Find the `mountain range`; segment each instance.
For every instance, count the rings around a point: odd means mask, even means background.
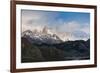
[[[46,38],[50,38],[54,40],[57,40],[58,44],[59,43],[61,42],[59,42],[58,41],[59,40],[63,42],[70,40],[72,41],[75,40],[85,40],[89,39],[89,34],[86,33],[82,31],[66,32],[62,32],[57,30],[51,29],[53,28],[49,28],[45,26],[42,28],[41,26],[41,29],[37,29],[29,30],[22,31],[22,34],[20,35],[25,36],[30,36],[32,38],[36,38],[40,39],[38,38],[44,39],[45,38],[47,40]]]
[[[30,31],[32,30],[27,30],[23,32],[22,31],[21,38],[21,61],[22,63],[31,62],[37,62],[52,61],[59,61],[74,60],[85,60],[90,59],[90,39],[86,40],[87,41],[83,40],[67,40],[65,41],[58,36],[57,34],[52,32],[45,27],[42,31],[36,31],[38,30]]]

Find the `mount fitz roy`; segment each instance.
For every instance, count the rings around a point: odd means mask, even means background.
[[[22,32],[21,37],[23,37],[23,38],[27,38],[28,40],[33,43],[38,43],[38,44],[41,44],[41,43],[47,43],[47,44],[57,44],[57,43],[61,43],[65,41],[65,39],[67,39],[67,38],[64,38],[64,37],[67,37],[66,33],[62,33],[62,34],[61,33],[58,33],[49,29],[47,27],[45,27],[40,31],[36,29],[32,31],[31,30],[26,30],[26,31]],[[62,38],[63,37],[63,38]]]

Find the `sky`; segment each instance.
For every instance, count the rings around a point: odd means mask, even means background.
[[[46,27],[51,28],[59,32],[66,32],[71,33],[75,36],[73,37],[79,37],[88,39],[90,35],[90,13],[76,12],[70,12],[54,11],[48,11],[32,10],[21,10],[22,26],[22,31],[28,30],[29,29],[31,30],[36,28],[39,29],[43,28],[44,26],[48,26]]]

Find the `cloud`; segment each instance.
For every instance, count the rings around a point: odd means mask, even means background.
[[[32,30],[35,27],[36,28],[36,27],[38,28],[39,27],[40,28],[40,27],[43,28],[44,26],[49,26],[50,27],[53,21],[55,21],[55,19],[57,15],[56,13],[52,13],[52,12],[44,12],[44,11],[40,11],[40,12],[39,11],[33,11],[33,10],[22,10],[22,28],[24,30],[30,28]],[[27,27],[29,27],[27,28]],[[49,25],[50,25],[50,26]]]
[[[81,26],[80,30],[88,34],[90,34],[90,25],[88,23],[84,23],[83,26]]]
[[[43,14],[41,14],[35,11],[32,11],[28,10],[30,11],[26,10],[22,10],[22,32],[26,30],[33,30],[37,28],[39,30],[40,29],[45,25],[47,25],[43,22],[45,21],[43,18]]]
[[[59,29],[61,32],[65,32],[69,34],[69,39],[72,40],[80,40],[78,39],[82,40],[85,40],[89,39],[90,33],[90,28],[89,24],[86,23],[82,24],[81,24],[76,21],[71,21],[69,22],[63,22],[59,27]]]
[[[64,33],[62,32],[70,33],[72,36],[71,37],[69,36],[71,39],[85,39],[89,38],[90,34],[90,28],[89,24],[84,22],[85,23],[79,23],[79,22],[75,20],[67,21],[67,19],[65,20],[62,19],[64,18],[56,18],[60,15],[54,12],[50,12],[38,11],[26,10],[22,10],[22,31],[28,30],[32,30],[36,29],[40,30],[45,26],[49,27],[47,28],[51,28],[55,31],[57,32],[61,32]],[[82,37],[77,37],[77,36],[81,36]],[[83,37],[84,36],[86,37]]]
[[[77,22],[73,21],[69,22],[64,22],[64,23],[60,25],[60,30],[62,31],[71,32],[79,30],[80,26]]]

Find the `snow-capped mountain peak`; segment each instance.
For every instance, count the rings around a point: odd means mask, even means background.
[[[41,30],[43,31],[38,31],[37,29],[33,30],[35,31],[27,30],[23,32],[22,33],[22,37],[28,38],[29,40],[29,37],[32,41],[36,41],[44,43],[51,43],[49,44],[53,43],[51,44],[56,43],[61,43],[62,41],[59,36],[58,36],[54,33],[52,33],[54,32],[46,27],[45,27]]]

